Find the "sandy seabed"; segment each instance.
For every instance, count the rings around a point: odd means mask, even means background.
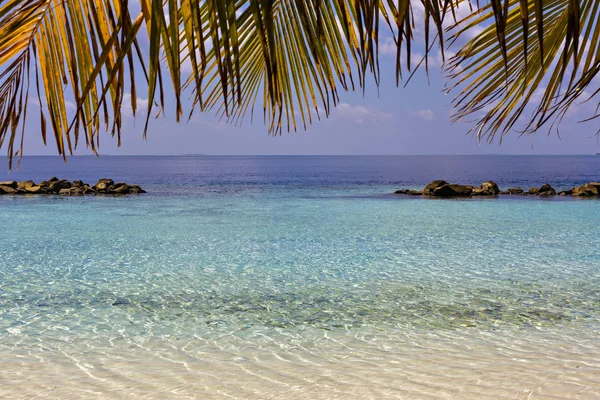
[[[596,332],[532,329],[509,332],[476,330],[398,333],[370,331],[324,332],[320,337],[298,334],[288,335],[284,332],[244,339],[235,333],[209,339],[198,337],[193,340],[178,341],[168,337],[116,337],[108,342],[82,341],[67,336],[52,342],[43,342],[41,338],[19,338],[16,334],[11,345],[5,336],[0,349],[0,399],[64,399],[68,398],[97,399],[516,399],[600,399],[600,340]]]

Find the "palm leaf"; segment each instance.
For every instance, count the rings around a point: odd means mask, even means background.
[[[130,16],[131,5],[125,0],[9,0],[0,5],[0,147],[6,143],[10,164],[14,156],[21,154],[28,102],[29,90],[36,89],[44,143],[48,126],[54,135],[58,153],[65,157],[73,152],[83,135],[86,145],[96,154],[102,130],[107,131],[120,142],[123,106],[137,110],[137,84],[145,83],[148,94],[145,135],[155,106],[162,114],[165,106],[163,86],[168,84],[174,95],[174,114],[178,121],[186,104],[181,100],[187,90],[191,95],[189,112],[211,110],[232,123],[242,123],[244,116],[261,106],[269,133],[275,134],[303,127],[331,111],[340,100],[341,92],[365,87],[370,76],[378,86],[380,79],[378,52],[382,26],[392,35],[397,47],[396,79],[401,80],[403,70],[411,71],[411,46],[415,39],[414,6],[424,8],[425,50],[429,51],[434,43],[444,44],[444,21],[462,1],[436,0],[139,0],[139,15]],[[148,48],[140,49],[138,35],[147,36]],[[191,73],[182,77],[184,63],[191,65]],[[131,96],[131,104],[122,104],[127,90]],[[141,71],[144,78],[135,81]]]
[[[592,0],[532,0],[528,1],[506,0],[505,25],[499,26],[497,13],[492,3],[482,8],[479,13],[471,15],[454,36],[459,37],[477,25],[497,21],[467,43],[457,54],[450,66],[453,88],[460,87],[460,93],[454,98],[455,111],[454,120],[477,117],[473,130],[481,140],[493,141],[497,133],[501,137],[512,130],[528,133],[536,132],[549,124],[550,128],[556,127],[577,99],[582,96],[600,70],[600,49],[598,39],[600,35],[600,3]],[[579,43],[584,43],[586,48],[583,52]]]

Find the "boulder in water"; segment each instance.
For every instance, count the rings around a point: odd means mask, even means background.
[[[466,185],[449,184],[445,184],[440,186],[433,190],[432,195],[438,197],[463,197],[470,196],[473,191],[473,187]]]
[[[423,190],[423,194],[427,195],[431,195],[435,189],[442,186],[447,184],[447,182],[443,180],[436,180],[431,182],[427,185],[425,187]]]

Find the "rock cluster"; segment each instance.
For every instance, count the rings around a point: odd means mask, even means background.
[[[598,197],[600,194],[600,182],[593,182],[582,185],[569,190],[558,192],[549,184],[545,184],[539,187],[530,188],[526,191],[520,188],[510,188],[502,192],[494,181],[487,181],[476,187],[469,185],[452,184],[442,180],[436,180],[426,185],[424,189],[419,191],[415,190],[401,189],[396,191],[395,194],[420,195],[438,197],[461,197],[484,196],[510,195],[535,196],[546,197],[558,195],[565,196],[590,197]]]
[[[55,177],[37,184],[30,180],[21,182],[11,181],[0,182],[0,195],[9,194],[43,194],[74,195],[90,195],[99,194],[120,195],[146,193],[140,186],[128,184],[123,182],[116,183],[111,179],[104,178],[99,180],[96,184],[92,186],[80,180],[76,180],[72,182],[65,180],[59,180]]]

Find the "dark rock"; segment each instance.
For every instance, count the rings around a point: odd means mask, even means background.
[[[556,195],[556,192],[554,188],[552,188],[549,184],[545,184],[538,188],[531,188],[528,193],[531,195],[550,196]]]
[[[508,193],[513,195],[517,194],[521,194],[525,191],[519,187],[515,188],[511,188],[507,189],[507,191]]]
[[[482,183],[480,188],[491,195],[497,195],[500,191],[498,185],[493,181],[487,181],[483,183]]]
[[[600,182],[591,182],[587,184],[594,187],[600,192]]]
[[[120,183],[118,184],[113,186],[109,188],[109,193],[118,194],[128,194],[130,189],[128,185],[124,183]]]
[[[598,196],[599,192],[600,192],[597,187],[590,184],[584,184],[584,185],[577,187],[573,188],[572,193],[573,196],[578,197],[591,197]]]
[[[83,181],[79,180],[74,180],[72,183],[72,187],[80,187],[84,186],[84,185]]]
[[[572,195],[573,191],[572,189],[568,189],[570,190],[566,190],[558,192],[557,194],[561,196],[567,196]]]
[[[471,195],[476,196],[493,196],[498,195],[500,191],[497,184],[495,182],[491,181],[487,181],[483,183],[482,183],[480,187],[481,188],[474,188],[471,194]]]
[[[29,181],[25,181],[19,182],[17,184],[17,189],[24,190],[30,187],[36,186],[35,185],[35,183],[31,180],[27,180]]]
[[[396,194],[407,194],[411,191],[407,189],[400,189],[393,192]]]
[[[82,189],[83,189],[83,194],[94,194],[96,193],[94,189],[92,189],[89,185],[85,184]]]
[[[453,184],[445,184],[440,186],[433,190],[432,195],[439,197],[461,197],[470,196],[473,191],[473,187],[469,186]]]
[[[48,181],[49,183],[54,182],[59,180],[58,178],[54,176],[55,177],[50,178]]]
[[[49,185],[47,191],[50,193],[59,193],[63,189],[68,189],[72,186],[71,182],[64,180],[57,181],[59,180],[55,181],[52,181]]]
[[[18,183],[15,181],[3,181],[5,182],[0,182],[0,186],[3,186],[8,187],[13,189],[17,189],[18,187]]]
[[[75,196],[83,195],[84,188],[80,186],[72,186],[70,189],[70,195]]]
[[[507,190],[502,190],[498,193],[501,195],[508,195],[511,193]]]
[[[111,179],[105,178],[101,178],[93,188],[98,192],[102,193],[106,193],[110,187],[114,185],[114,181]]]
[[[7,194],[16,194],[17,192],[17,190],[16,189],[9,186],[4,185],[0,185],[0,195]]]
[[[443,180],[435,180],[428,184],[423,190],[423,194],[427,195],[431,195],[435,189],[447,184],[447,182]]]
[[[556,192],[554,188],[548,184],[543,184],[539,189],[539,190],[538,194],[543,195],[541,194],[548,195],[556,195]]]
[[[129,185],[129,194],[138,194],[147,193],[147,192],[137,185]],[[411,193],[406,193],[409,194],[413,194]],[[422,194],[421,192],[420,194]]]
[[[425,194],[422,192],[424,191],[416,190],[409,190],[407,194],[410,195],[417,196]],[[145,191],[143,191],[139,193],[145,193]]]

